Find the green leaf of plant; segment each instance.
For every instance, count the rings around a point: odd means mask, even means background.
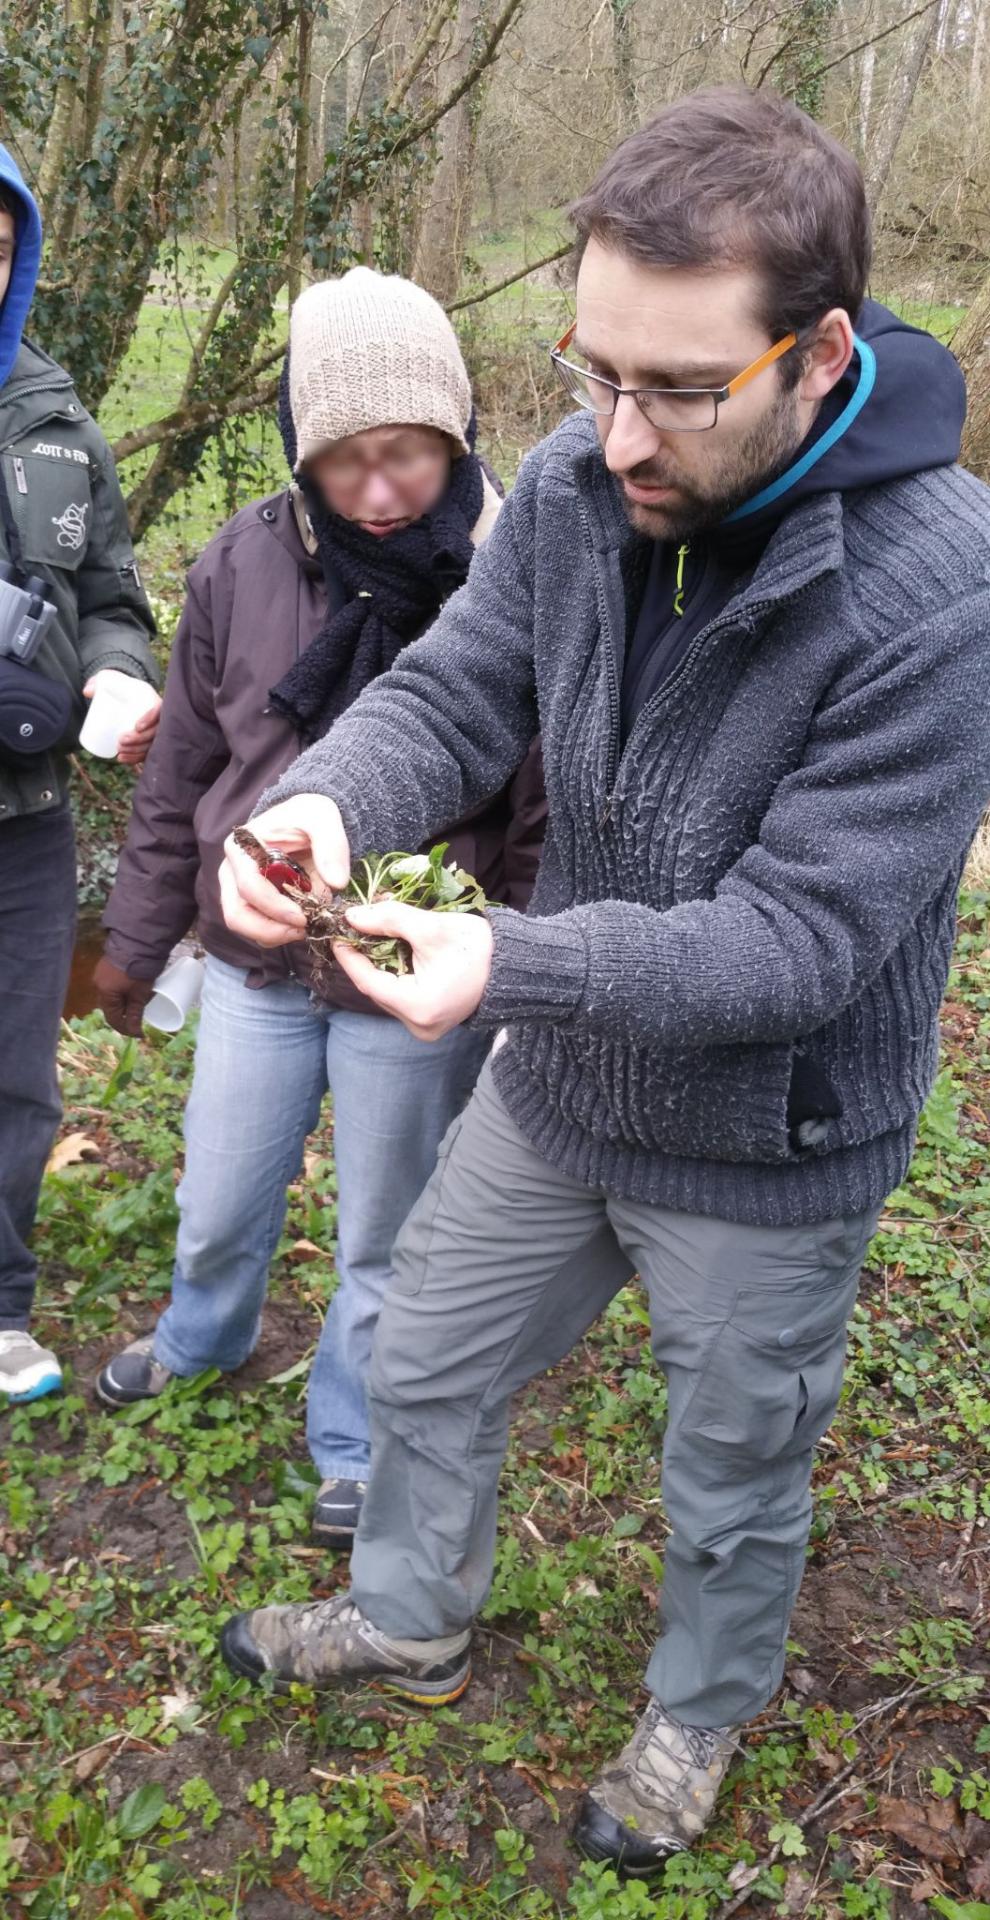
[[[616,1539],[628,1538],[637,1535],[642,1529],[645,1522],[644,1516],[631,1513],[627,1513],[620,1516],[612,1528],[612,1537]]]
[[[435,871],[433,884],[436,903],[445,904],[459,899],[466,891],[464,882],[455,869],[441,867]]]
[[[136,1039],[130,1038],[125,1044],[104,1089],[102,1100],[103,1106],[109,1106],[128,1085],[133,1077],[137,1046]]]
[[[427,854],[404,855],[388,861],[387,878],[406,879],[418,879],[426,877],[431,872],[431,859]]]
[[[142,1837],[158,1824],[166,1805],[165,1789],[158,1783],[152,1782],[138,1787],[123,1802],[116,1816],[116,1828],[121,1838],[132,1840]]]

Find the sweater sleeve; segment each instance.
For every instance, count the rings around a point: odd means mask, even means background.
[[[466,584],[450,599],[425,637],[404,650],[391,670],[372,683],[323,739],[311,746],[259,800],[256,812],[299,794],[322,794],[338,803],[354,858],[373,848],[417,847],[435,836],[449,822],[463,818],[498,794],[519,768],[538,729],[534,666],[532,498],[535,487],[534,456],[530,456],[486,543],[476,552]]]
[[[173,643],[158,731],[136,785],[130,823],[102,924],[109,929],[106,956],[134,978],[154,980],[177,941],[186,934],[196,918],[195,886],[200,862],[194,820],[197,804],[226,763],[230,750],[216,719],[212,696],[214,647],[211,617],[191,578],[183,614]]]
[[[990,610],[985,589],[864,653],[836,682],[819,710],[800,765],[779,784],[756,840],[723,877],[712,897],[661,911],[614,900],[576,907],[538,921],[493,909],[494,954],[491,978],[476,1019],[496,1025],[520,1019],[573,1024],[608,1038],[667,1048],[784,1041],[815,1030],[860,996],[925,908],[956,875],[990,791],[990,659],[985,640]]]

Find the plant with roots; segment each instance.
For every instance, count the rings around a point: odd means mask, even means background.
[[[312,960],[314,991],[323,997],[331,989],[337,965],[333,951],[334,943],[346,943],[367,956],[375,966],[400,976],[411,971],[412,955],[407,943],[399,938],[362,934],[348,924],[347,913],[352,905],[369,906],[388,900],[433,912],[475,913],[483,911],[489,902],[475,878],[461,868],[444,865],[447,843],[438,844],[429,853],[370,853],[357,862],[343,891],[317,894],[305,869],[289,856],[260,842],[248,828],[238,827],[233,834],[237,845],[254,859],[262,874],[299,905],[306,922],[305,941]]]

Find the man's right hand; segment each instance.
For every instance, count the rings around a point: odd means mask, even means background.
[[[337,804],[321,795],[301,795],[277,805],[249,821],[250,830],[263,844],[289,852],[303,864],[316,880],[332,891],[342,891],[350,877],[350,848]],[[232,932],[263,947],[276,947],[298,941],[305,928],[305,919],[298,905],[263,878],[254,860],[237,846],[232,836],[225,842],[225,858],[218,873],[225,922]]]
[[[99,1006],[109,1024],[121,1034],[133,1037],[141,1034],[143,1010],[155,991],[153,982],[133,978],[104,956],[98,962],[93,975],[93,982]]]

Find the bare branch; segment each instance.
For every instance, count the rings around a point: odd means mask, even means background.
[[[277,396],[279,379],[275,378],[250,392],[228,400],[195,403],[177,409],[144,427],[124,436],[112,444],[111,450],[116,462],[123,461],[148,448],[185,433],[209,430],[232,417],[256,411],[270,404]]]
[[[539,269],[560,259],[572,251],[573,241],[569,240],[535,261],[529,262],[525,266],[501,280],[486,287],[480,291],[460,299],[447,306],[446,311],[451,314],[483,302],[516,283]]]
[[[430,132],[470,89],[495,58],[500,44],[509,27],[525,5],[527,0],[506,0],[506,4],[493,25],[485,43],[463,76],[441,101],[406,128],[391,150],[392,159]]]

